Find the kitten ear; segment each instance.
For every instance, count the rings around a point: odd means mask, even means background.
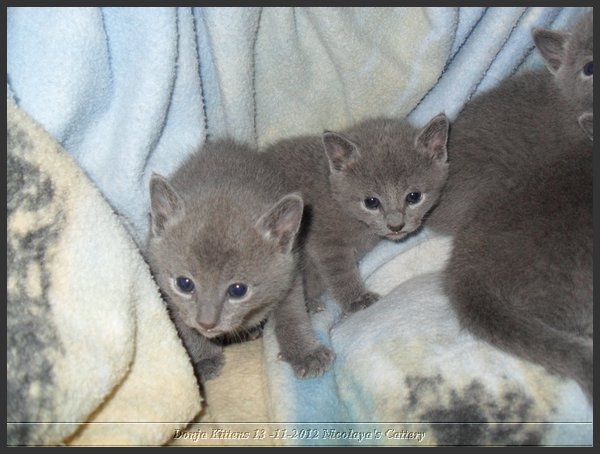
[[[593,139],[593,112],[586,112],[579,116],[578,120],[579,124],[585,132],[589,135],[590,139],[594,140]]]
[[[182,200],[175,190],[168,181],[168,180],[159,174],[153,173],[150,179],[150,193],[151,207],[152,231],[155,236],[160,236],[164,231],[167,224],[172,221],[180,218],[184,212],[184,205]]]
[[[440,160],[446,163],[447,157],[447,145],[449,125],[449,121],[445,114],[441,113],[434,117],[418,134],[415,140],[415,148],[419,151],[429,156],[433,159]]]
[[[563,63],[564,55],[564,46],[569,35],[568,33],[545,29],[538,28],[533,30],[533,40],[536,47],[539,51],[545,62],[546,66],[553,75]]]
[[[341,135],[330,131],[325,131],[322,136],[323,143],[329,162],[330,170],[333,172],[338,172],[346,170],[346,169],[360,158],[360,153],[356,144],[355,144]]]
[[[281,253],[288,253],[292,248],[295,237],[299,229],[302,217],[304,204],[301,196],[297,193],[292,193],[283,197],[277,202],[265,213],[260,217],[256,224],[256,228],[264,237],[275,242]]]

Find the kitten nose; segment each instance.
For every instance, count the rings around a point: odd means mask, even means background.
[[[398,225],[394,225],[388,224],[387,226],[390,230],[394,232],[398,232],[402,230],[405,224],[403,223]]]

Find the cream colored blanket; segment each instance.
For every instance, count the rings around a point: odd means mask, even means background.
[[[38,125],[9,98],[7,102],[7,211],[7,445],[95,445],[162,444],[169,440],[174,430],[184,426],[201,411],[202,401],[189,360],[171,322],[146,264],[119,219],[72,158]]]

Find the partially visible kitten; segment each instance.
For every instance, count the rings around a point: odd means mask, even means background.
[[[446,146],[449,124],[446,116],[440,113],[419,131],[402,120],[380,118],[365,121],[341,133],[325,132],[322,137],[303,137],[280,141],[264,151],[286,175],[287,191],[298,191],[303,194],[307,209],[307,224],[303,230],[304,280],[308,308],[312,311],[320,310],[320,295],[327,288],[346,314],[368,306],[378,299],[377,295],[366,290],[357,270],[357,261],[383,238],[399,241],[421,227],[421,219],[437,200],[447,177]]]
[[[452,234],[475,215],[469,209],[480,200],[495,194],[503,194],[515,185],[514,177],[515,169],[537,166],[541,162],[551,162],[559,152],[567,147],[578,149],[586,146],[587,140],[578,123],[578,117],[583,112],[592,110],[593,94],[593,17],[590,12],[579,19],[571,33],[540,29],[534,31],[533,36],[535,44],[545,60],[548,69],[535,70],[509,78],[497,87],[478,96],[465,107],[453,124],[448,146],[450,167],[448,181],[437,207],[432,210],[425,223],[438,232]]]
[[[575,24],[571,32],[557,31],[545,29],[535,29],[533,33],[533,40],[537,48],[543,57],[547,68],[553,75],[557,85],[565,100],[578,112],[588,112],[593,110],[593,81],[591,77],[593,73],[593,12],[585,13]]]
[[[455,235],[454,246],[446,273],[448,293],[463,325],[483,339],[514,354],[542,365],[552,371],[574,378],[582,387],[591,401],[593,396],[593,252],[592,191],[593,187],[592,148],[590,143],[553,151],[562,153],[552,163],[524,169],[511,192],[481,200],[476,207],[476,215]]]
[[[272,315],[282,358],[289,362],[299,377],[319,376],[329,367],[334,354],[315,339],[305,307],[301,276],[298,269],[296,239],[303,212],[303,201],[300,195],[285,190],[281,173],[257,152],[232,141],[224,140],[206,145],[186,161],[169,180],[154,173],[150,182],[152,228],[148,243],[148,258],[159,286],[166,295],[172,317],[194,365],[198,377],[202,382],[218,374],[223,364],[222,346],[214,340],[224,336],[250,330]]]

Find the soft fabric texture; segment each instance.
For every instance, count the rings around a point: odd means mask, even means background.
[[[200,411],[202,401],[189,360],[171,322],[144,260],[120,221],[70,156],[11,100],[7,99],[8,190],[7,249],[7,438],[8,445],[42,445],[65,444],[92,445],[164,444],[175,429],[182,427]]]
[[[327,310],[313,317],[318,336],[336,350],[337,362],[323,378],[298,381],[285,364],[276,360],[277,347],[269,324],[261,340],[227,347],[224,373],[205,387],[206,406],[200,415],[200,397],[189,365],[139,251],[148,232],[148,180],[154,171],[168,176],[204,141],[227,135],[260,147],[283,137],[339,129],[374,115],[406,116],[418,127],[442,111],[453,120],[470,98],[518,71],[543,65],[531,41],[532,27],[564,28],[586,9],[577,7],[433,8],[13,8],[7,9],[7,87],[21,109],[35,120],[65,149],[61,151],[24,113],[8,105],[9,300],[7,326],[9,421],[70,421],[74,424],[9,428],[9,443],[157,444],[170,442],[173,430],[189,421],[359,422],[456,420],[464,416],[481,420],[573,421],[587,423],[511,428],[503,440],[489,430],[464,438],[465,443],[591,444],[591,409],[574,383],[557,378],[484,345],[460,330],[437,283],[452,240],[424,232],[399,245],[384,241],[360,265],[369,287],[385,295],[375,306],[341,321],[334,303],[326,298]],[[467,435],[424,425],[424,444],[455,444]],[[143,420],[181,423],[170,425],[79,424],[93,421],[116,422]],[[21,349],[30,341],[37,347],[35,362]],[[318,442],[354,444],[352,438]],[[39,318],[52,320],[42,329],[36,329]]]
[[[380,244],[360,265],[368,289],[386,296],[375,304],[338,322],[339,311],[331,299],[327,301],[328,312],[316,314],[314,325],[321,336],[328,339],[337,356],[333,369],[323,377],[310,382],[297,380],[286,365],[275,361],[276,347],[271,330],[265,332],[265,357],[271,392],[279,392],[272,401],[274,421],[318,422],[335,421],[350,424],[338,426],[338,430],[385,430],[398,425],[398,429],[427,433],[425,438],[411,443],[421,445],[502,445],[506,444],[591,445],[593,438],[593,410],[580,387],[572,380],[554,376],[538,366],[500,351],[461,329],[441,285],[443,268],[451,250],[452,237],[436,236],[426,229],[403,244]],[[362,444],[357,439],[289,440],[295,444],[335,443]],[[372,444],[398,444],[398,440],[384,437]],[[401,440],[402,444],[410,444],[411,440]],[[352,422],[369,423],[355,426]],[[476,425],[439,423],[471,423]],[[297,428],[308,427],[298,423]]]
[[[536,26],[561,28],[582,8],[512,8],[42,8],[9,8],[7,18],[7,78],[19,104],[70,152],[118,213],[124,216],[136,241],[142,245],[147,231],[148,181],[153,171],[170,175],[188,154],[208,138],[229,135],[252,144],[264,145],[286,136],[334,130],[373,115],[409,115],[419,127],[442,110],[452,119],[473,94],[498,82],[532,60],[541,63],[532,52],[531,28]]]

